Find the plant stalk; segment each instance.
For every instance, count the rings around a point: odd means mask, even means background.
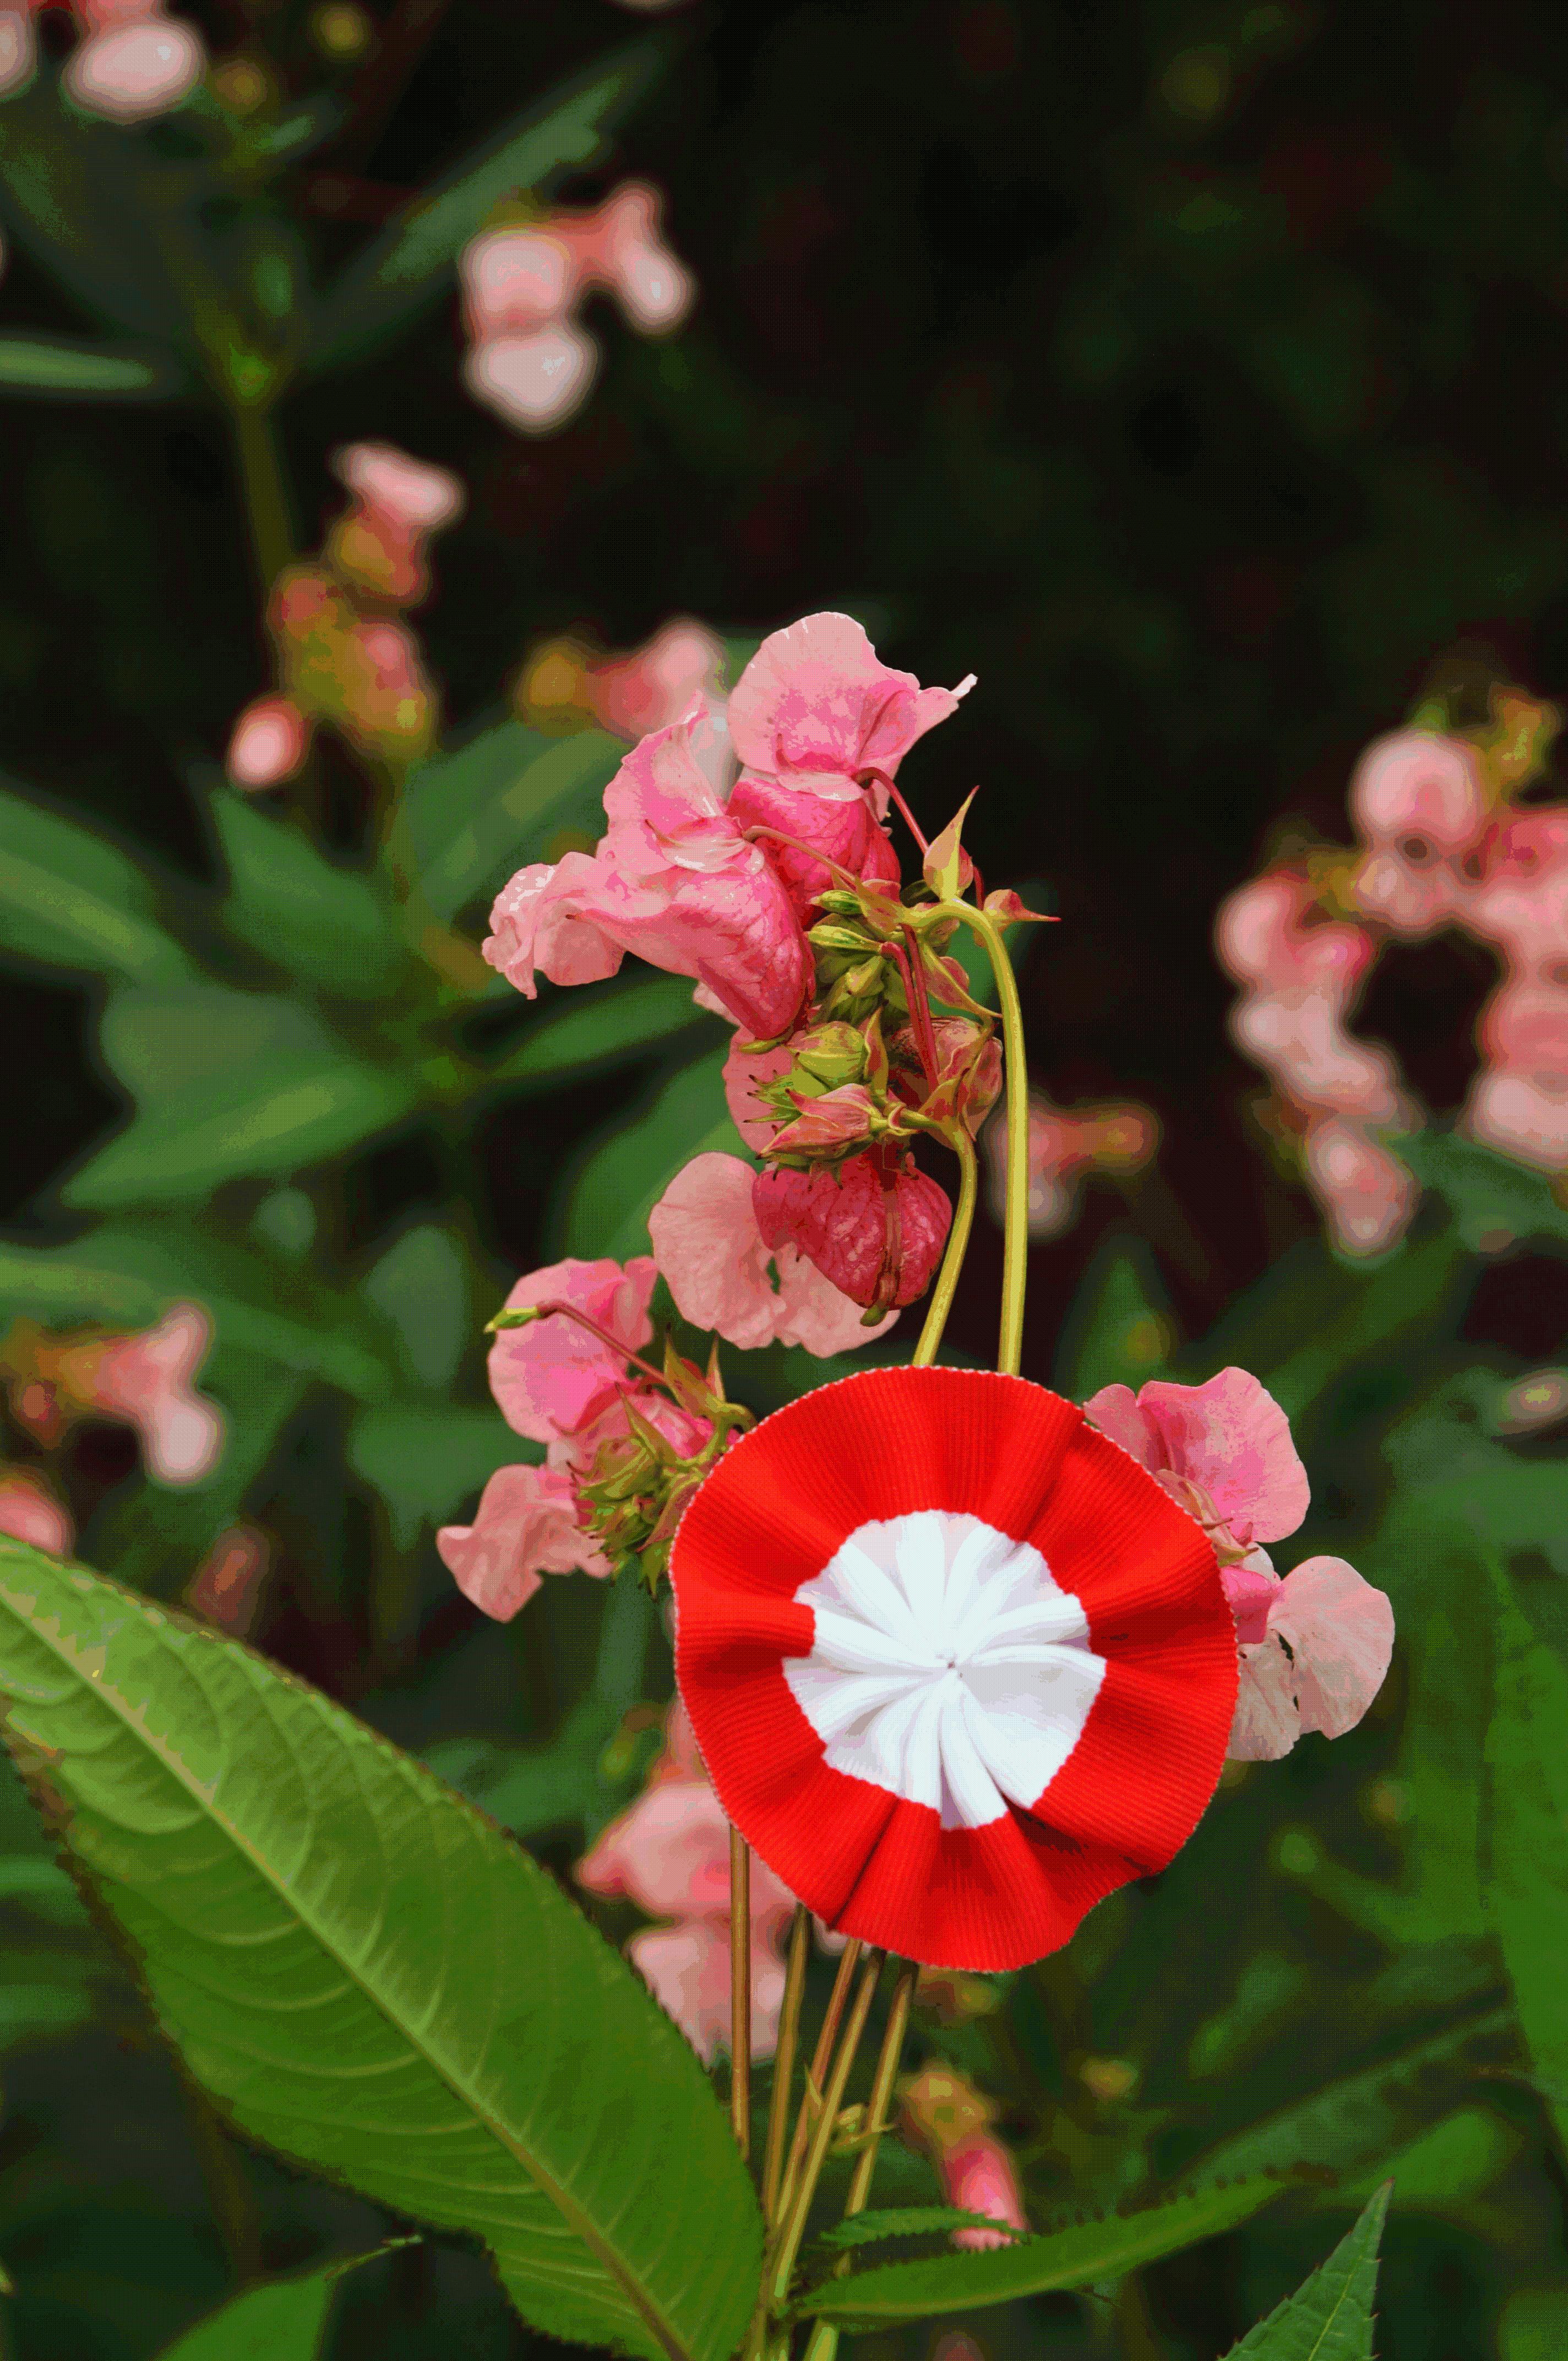
[[[793,1921],[766,2133],[762,2195],[764,2218],[771,2229],[776,2217],[783,2170],[785,2133],[808,1951],[809,1915],[804,1904],[797,1904]]]
[[[291,500],[269,403],[230,400],[228,413],[238,467],[254,565],[264,606],[279,574],[292,561],[295,548]]]
[[[900,1968],[883,2039],[875,2068],[867,2110],[863,2147],[856,2160],[843,2216],[848,2220],[864,2210],[870,2194],[881,2139],[887,2127],[887,2119],[919,1969],[916,1961],[905,1961]],[[850,2258],[845,2256],[840,2270],[848,2268]]]
[[[798,2113],[778,2201],[779,2218],[788,2213],[810,2126],[811,2098],[821,2091],[862,1945],[852,1938],[843,1952],[807,2075],[807,2087]]]
[[[883,1961],[874,1951],[866,1959],[843,2035],[821,2103],[793,2202],[778,2234],[775,2249],[763,2272],[771,2309],[784,2301],[821,2171],[831,2146],[848,2081],[874,1996]]]
[[[956,1290],[970,1240],[978,1193],[978,1161],[972,1139],[960,1118],[948,1142],[959,1159],[960,1167],[959,1196],[942,1263],[911,1366],[925,1367],[935,1363]]]
[[[986,913],[957,900],[938,905],[940,914],[967,925],[983,943],[995,978],[1002,1017],[1005,1056],[1007,1147],[1004,1252],[998,1367],[1003,1374],[1017,1375],[1021,1368],[1027,1261],[1028,1138],[1028,1080],[1021,1005],[1012,964],[999,930]]]
[[[732,2128],[742,2159],[750,2159],[751,2026],[751,1862],[750,1847],[733,1824],[729,1831],[731,2011],[731,2071],[730,2109]]]

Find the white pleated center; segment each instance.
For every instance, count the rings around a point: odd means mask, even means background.
[[[1106,1663],[1091,1649],[1087,1618],[1078,1598],[1057,1583],[1040,1552],[965,1512],[926,1510],[864,1523],[849,1536],[828,1565],[794,1594],[814,1615],[815,1637],[809,1655],[784,1659],[784,1676],[800,1708],[824,1743],[828,1766],[938,1812],[943,1828],[983,1827],[1014,1806],[1034,1806],[1076,1747],[1104,1675]]]

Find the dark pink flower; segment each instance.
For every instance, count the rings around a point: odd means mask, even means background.
[[[1467,898],[1470,887],[1460,865],[1486,826],[1486,801],[1474,751],[1460,739],[1418,730],[1403,730],[1376,740],[1360,758],[1350,790],[1350,813],[1368,850],[1355,880],[1355,897],[1364,911],[1402,935],[1420,936],[1447,923]]]
[[[575,1319],[561,1312],[497,1334],[489,1354],[489,1382],[497,1402],[513,1431],[544,1444],[556,1444],[577,1433],[587,1417],[629,1383],[629,1356],[650,1340],[652,1332],[647,1308],[658,1276],[652,1257],[641,1256],[622,1266],[608,1258],[593,1261],[570,1258],[525,1275],[510,1292],[505,1309],[512,1312],[552,1302],[572,1305],[616,1341],[613,1347]]]
[[[861,1308],[788,1241],[771,1248],[761,1234],[753,1196],[754,1171],[737,1158],[710,1150],[684,1166],[648,1218],[657,1263],[684,1317],[746,1350],[775,1342],[798,1345],[821,1357],[857,1348],[886,1332],[897,1314],[869,1329],[861,1324]]]
[[[588,665],[582,690],[594,717],[604,730],[632,741],[680,720],[697,699],[717,697],[723,671],[724,643],[705,625],[685,617],[664,623],[640,650]]]
[[[983,2214],[1014,2230],[1024,2231],[1028,2226],[1013,2158],[1003,2143],[988,2131],[980,2131],[942,2149],[937,2159],[946,2202],[957,2208]],[[993,2233],[972,2227],[953,2233],[953,2246],[971,2249],[995,2248],[1014,2243],[1001,2229]]]
[[[577,1571],[602,1577],[610,1570],[583,1521],[576,1487],[569,1475],[555,1469],[522,1464],[499,1469],[486,1484],[473,1525],[442,1527],[435,1535],[439,1554],[462,1591],[485,1614],[498,1620],[510,1620],[541,1587],[542,1574]]]
[[[771,1251],[795,1246],[843,1295],[866,1307],[902,1308],[927,1291],[940,1258],[951,1221],[951,1204],[942,1189],[894,1149],[874,1148],[847,1159],[839,1165],[802,1171],[780,1169],[759,1172],[752,1186],[758,1231]]]

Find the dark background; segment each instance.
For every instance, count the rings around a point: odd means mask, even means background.
[[[1400,718],[1430,662],[1459,647],[1548,694],[1563,671],[1563,325],[1568,293],[1568,24],[1552,5],[707,5],[652,19],[630,10],[466,0],[427,19],[419,61],[379,129],[373,105],[291,185],[324,270],[416,186],[554,78],[653,27],[665,54],[607,173],[563,188],[581,202],[633,170],[666,189],[671,238],[700,278],[700,307],[675,339],[644,343],[606,314],[601,387],[562,433],[516,435],[463,395],[456,303],[358,375],[309,387],[284,413],[303,547],[336,502],[323,456],[346,435],[384,435],[464,475],[470,513],[444,544],[426,633],[457,723],[488,711],[536,636],[572,626],[625,646],[683,609],[739,631],[843,603],[868,614],[883,654],[940,682],[977,670],[980,688],[905,771],[916,807],[936,821],[978,780],[974,843],[988,874],[1046,879],[1061,922],[1032,954],[1028,1009],[1037,1077],[1057,1097],[1143,1097],[1165,1125],[1161,1176],[1132,1199],[1193,1327],[1314,1219],[1247,1115],[1257,1082],[1229,1051],[1209,932],[1219,898],[1290,832],[1343,834],[1343,789],[1358,744]],[[206,859],[181,764],[215,752],[266,664],[224,426],[208,413],[7,406],[0,668],[5,761],[23,776],[200,873]],[[15,1093],[7,1208],[22,1205],[112,1118],[84,1057],[76,993],[6,980],[5,1016]],[[1387,962],[1365,1021],[1398,1040],[1418,1085],[1441,1107],[1460,1098],[1486,956],[1440,946]],[[1097,1193],[1072,1238],[1036,1256],[1036,1349],[1116,1201]],[[26,262],[13,259],[5,302],[13,324],[79,324]],[[244,38],[249,12],[209,6],[203,20],[219,52]],[[289,9],[254,12],[276,55],[301,49]],[[519,1201],[502,1250],[526,1263],[533,1200]],[[603,1120],[594,1093],[568,1119]]]

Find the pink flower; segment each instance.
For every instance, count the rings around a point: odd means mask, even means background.
[[[38,51],[34,13],[32,5],[0,8],[0,97],[27,85],[36,71]]]
[[[860,1308],[788,1242],[771,1249],[762,1235],[754,1205],[752,1170],[737,1158],[710,1150],[681,1170],[648,1218],[655,1257],[683,1317],[748,1351],[774,1342],[800,1345],[819,1357],[855,1349],[887,1332],[896,1313],[870,1329],[861,1324]]]
[[[1499,1153],[1539,1170],[1556,1173],[1568,1170],[1568,1081],[1545,1082],[1530,1073],[1506,1069],[1483,1071],[1474,1082],[1464,1112],[1464,1126],[1474,1137]]]
[[[647,1309],[658,1274],[653,1258],[642,1256],[622,1266],[608,1258],[590,1262],[573,1257],[525,1275],[510,1292],[505,1309],[517,1311],[553,1301],[573,1305],[616,1341],[617,1351],[577,1321],[564,1315],[544,1317],[521,1328],[499,1331],[491,1348],[488,1366],[491,1389],[508,1423],[521,1435],[550,1444],[570,1436],[628,1380],[628,1356],[648,1342],[652,1333]]]
[[[1374,941],[1364,927],[1314,917],[1316,893],[1304,875],[1276,870],[1247,882],[1223,903],[1216,922],[1215,947],[1223,965],[1236,982],[1275,991],[1315,983],[1344,1002],[1376,954]]]
[[[777,1111],[759,1094],[761,1088],[791,1071],[796,1053],[788,1042],[761,1049],[738,1036],[730,1046],[722,1074],[729,1110],[746,1146],[758,1155],[765,1151],[778,1126]]]
[[[641,650],[589,666],[585,682],[587,700],[601,728],[632,741],[681,720],[699,697],[710,700],[718,693],[725,651],[717,635],[694,620],[679,618],[663,624]]]
[[[69,1512],[41,1479],[22,1467],[0,1468],[0,1532],[49,1554],[61,1555],[71,1551],[74,1538],[74,1523]]]
[[[1312,1123],[1306,1136],[1304,1154],[1307,1180],[1326,1215],[1336,1246],[1346,1255],[1369,1256],[1384,1252],[1398,1241],[1413,1214],[1419,1191],[1408,1167],[1354,1121],[1334,1116]]]
[[[588,1890],[611,1898],[628,1898],[651,1916],[675,1923],[642,1930],[629,1943],[630,1955],[658,1999],[707,2063],[729,2036],[729,1824],[700,1763],[679,1701],[671,1709],[665,1749],[642,1795],[605,1830],[575,1873]],[[774,2046],[784,1977],[779,1940],[795,1899],[755,1855],[750,1878],[753,1968],[752,2055],[765,2058]]]
[[[464,379],[473,396],[510,423],[537,433],[565,421],[584,401],[598,367],[598,347],[591,336],[572,323],[553,323],[527,335],[495,337],[472,347],[464,364]]]
[[[1341,1559],[1321,1555],[1305,1561],[1281,1581],[1273,1576],[1264,1638],[1242,1645],[1236,1719],[1227,1750],[1232,1760],[1275,1760],[1288,1752],[1301,1734],[1316,1730],[1332,1739],[1343,1735],[1362,1719],[1383,1684],[1391,1657],[1395,1624],[1389,1600]]]
[[[1313,983],[1277,992],[1244,994],[1232,1016],[1232,1030],[1239,1047],[1299,1104],[1356,1116],[1368,1123],[1397,1122],[1402,1106],[1393,1058],[1384,1049],[1357,1041],[1343,1024],[1343,1001],[1337,987]]]
[[[77,1349],[82,1360],[69,1379],[98,1415],[127,1423],[137,1431],[148,1468],[161,1482],[173,1486],[197,1482],[216,1462],[224,1446],[225,1422],[216,1406],[193,1391],[192,1381],[205,1357],[213,1336],[211,1320],[199,1304],[177,1303],[154,1328]]]
[[[473,1526],[446,1526],[436,1532],[437,1550],[462,1593],[486,1614],[499,1620],[510,1620],[540,1587],[542,1574],[581,1571],[598,1577],[609,1574],[609,1565],[581,1522],[577,1494],[570,1476],[558,1470],[526,1465],[500,1468],[486,1484]]]
[[[809,946],[779,879],[760,849],[747,842],[693,754],[692,732],[707,717],[699,707],[685,721],[644,738],[626,757],[605,796],[609,829],[593,856],[569,855],[552,872],[538,864],[519,873],[497,900],[484,955],[531,997],[536,969],[561,983],[612,973],[627,950],[666,971],[693,976],[721,1000],[738,1022],[761,1038],[787,1033],[812,988],[813,966]]]
[[[367,443],[345,445],[332,456],[333,469],[355,497],[353,508],[333,526],[325,550],[332,565],[358,589],[399,606],[411,605],[427,595],[430,581],[425,545],[430,535],[453,522],[464,507],[464,486],[449,471],[416,461],[392,445]]]
[[[1462,740],[1417,730],[1403,730],[1376,740],[1360,757],[1350,790],[1350,814],[1369,850],[1355,880],[1355,897],[1365,912],[1404,936],[1423,935],[1446,923],[1465,900],[1470,887],[1459,865],[1486,826],[1486,801],[1473,752]]]
[[[922,688],[914,675],[883,665],[861,626],[847,616],[827,611],[770,635],[744,670],[729,703],[729,730],[743,771],[729,800],[742,826],[767,826],[809,847],[818,861],[773,840],[772,853],[804,913],[830,883],[829,861],[857,875],[897,883],[898,862],[881,823],[888,806],[888,786],[905,752],[924,732],[954,712],[971,680],[954,690]]]
[[[1464,919],[1469,930],[1496,947],[1519,977],[1540,975],[1557,983],[1568,982],[1568,807],[1519,810],[1500,829],[1484,875],[1466,906]]]
[[[757,1226],[769,1250],[795,1246],[844,1295],[867,1308],[902,1308],[923,1295],[937,1269],[951,1222],[951,1204],[941,1188],[893,1148],[872,1148],[831,1168],[819,1166],[806,1171],[780,1169],[760,1172],[753,1180],[753,1200]]]
[[[206,51],[199,33],[183,20],[167,18],[151,6],[137,16],[89,32],[74,49],[62,72],[62,84],[70,97],[86,110],[125,124],[147,120],[177,105],[194,89],[206,66]]]
[[[1060,1110],[1038,1092],[1031,1092],[1029,1105],[1029,1183],[1026,1220],[1030,1237],[1043,1239],[1061,1235],[1070,1226],[1077,1211],[1080,1180],[1091,1170],[1121,1175],[1135,1172],[1149,1161],[1158,1147],[1159,1121],[1151,1110],[1137,1104],[1103,1104]],[[992,1207],[999,1223],[1005,1217],[1007,1128],[1003,1115],[985,1133]]]
[[[937,2160],[946,2202],[959,2209],[985,2215],[1014,2230],[1025,2231],[1028,2226],[1013,2158],[1003,2145],[989,2132],[981,2131],[940,2150]],[[953,2246],[971,2249],[992,2249],[1014,2243],[1002,2233],[971,2228],[954,2231]]]
[[[605,1444],[620,1443],[632,1433],[628,1409],[661,1435],[678,1457],[689,1460],[699,1456],[713,1433],[712,1422],[683,1409],[665,1393],[646,1383],[637,1383],[603,1396],[569,1434],[549,1444],[546,1457],[550,1466],[566,1469],[582,1478],[589,1476]]]
[[[221,1630],[244,1637],[253,1620],[270,1556],[269,1538],[253,1527],[239,1524],[220,1534],[186,1587],[183,1601],[196,1614]]]
[[[260,697],[244,709],[235,724],[226,758],[228,774],[236,786],[251,791],[275,787],[293,776],[304,762],[310,744],[310,726],[293,699],[281,694]]]
[[[1106,1386],[1083,1405],[1086,1417],[1157,1477],[1165,1488],[1209,1526],[1222,1525],[1241,1552],[1294,1532],[1305,1516],[1310,1497],[1307,1476],[1292,1441],[1286,1414],[1255,1376],[1232,1366],[1196,1388],[1154,1379],[1135,1394],[1125,1385]]]

